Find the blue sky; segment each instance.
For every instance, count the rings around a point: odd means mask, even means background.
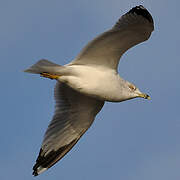
[[[93,125],[74,148],[59,162],[52,168],[35,179],[41,180],[56,179],[75,179],[84,180],[97,179],[150,180],[168,179],[179,180],[180,176],[179,168],[180,164],[180,120],[179,116],[180,104],[180,64],[179,55],[180,31],[179,10],[180,2],[176,0],[139,1],[131,0],[78,0],[74,1],[56,0],[33,0],[29,1],[19,0],[14,1],[6,0],[1,0],[0,13],[0,20],[1,24],[0,31],[0,65],[1,99],[0,103],[1,111],[1,121],[0,132],[1,148],[0,179],[5,180],[13,179],[22,180],[30,180],[35,178],[31,175],[33,165],[37,157],[44,133],[54,111],[53,89],[55,82],[41,78],[36,75],[26,74],[22,71],[40,59],[45,58],[62,65],[71,61],[78,53],[86,43],[100,33],[112,27],[119,17],[135,5],[143,4],[151,12],[155,23],[155,30],[148,41],[129,50],[122,58],[120,62],[119,71],[122,77],[137,85],[142,91],[148,93],[153,100],[136,99],[120,103],[107,103],[97,117]]]

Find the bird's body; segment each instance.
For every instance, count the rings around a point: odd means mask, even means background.
[[[103,101],[120,102],[127,99],[127,97],[123,96],[122,97],[123,89],[123,88],[125,80],[123,80],[115,70],[101,67],[90,66],[78,65],[72,65],[70,66],[66,66],[67,70],[68,73],[68,71],[72,74],[63,76],[63,75],[58,78],[59,81],[65,83],[72,88],[77,90],[79,92],[86,95]],[[108,81],[104,78],[105,76],[108,80]]]
[[[44,77],[58,80],[55,89],[55,98],[56,102],[55,113],[46,131],[39,155],[33,168],[33,175],[38,175],[52,166],[66,154],[77,142],[92,124],[96,115],[100,111],[103,106],[105,101],[119,102],[138,97],[149,99],[148,95],[143,93],[134,85],[120,77],[117,71],[119,60],[123,53],[133,46],[147,40],[150,36],[154,28],[152,16],[150,14],[144,7],[140,5],[133,8],[127,13],[121,17],[112,29],[103,33],[87,44],[77,57],[70,63],[64,66],[57,65],[47,60],[40,60],[24,72],[39,74]]]

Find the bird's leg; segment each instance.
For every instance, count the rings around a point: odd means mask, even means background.
[[[52,79],[56,79],[57,81],[58,77],[61,77],[58,75],[52,74],[44,72],[39,74],[41,75],[39,76],[47,78],[54,80]]]

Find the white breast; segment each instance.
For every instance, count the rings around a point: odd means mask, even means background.
[[[71,69],[69,69],[71,73],[70,75],[61,76],[58,81],[64,82],[74,89],[80,92],[89,96],[97,98],[104,101],[114,101],[115,98],[117,102],[117,95],[118,97],[120,95],[120,91],[119,86],[120,86],[119,81],[121,79],[115,70],[110,69],[106,68],[89,66],[81,65],[75,65],[67,67]]]

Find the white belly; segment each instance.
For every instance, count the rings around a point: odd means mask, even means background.
[[[101,66],[100,68],[81,65],[74,65],[68,67],[72,73],[70,75],[60,76],[59,81],[64,82],[71,87],[76,90],[82,93],[95,98],[105,101],[117,101],[117,95],[118,97],[120,92],[118,92],[119,86],[119,81],[120,77],[119,76],[116,72],[115,70],[107,69],[103,69]]]

